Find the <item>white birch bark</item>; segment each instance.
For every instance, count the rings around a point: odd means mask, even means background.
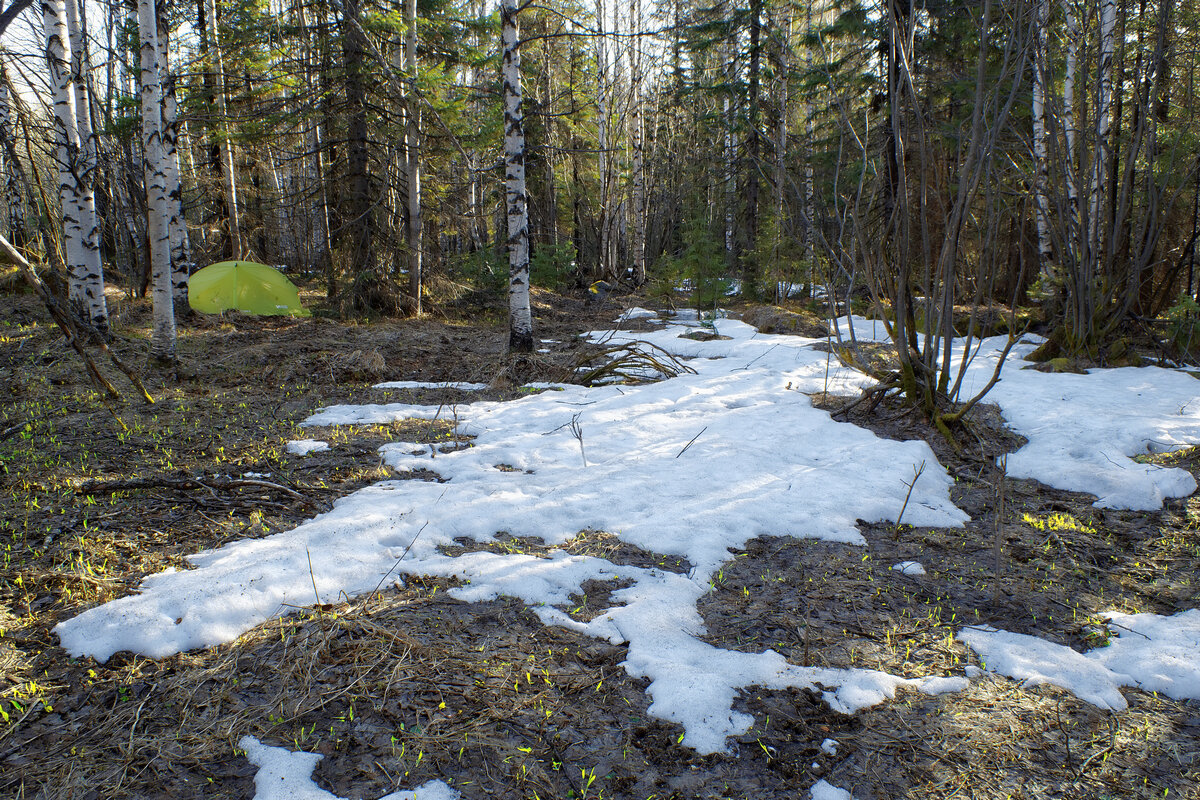
[[[406,117],[405,135],[408,226],[407,237],[408,241],[409,287],[413,302],[412,313],[418,317],[422,310],[422,273],[423,225],[421,207],[420,134],[421,113],[417,93],[418,66],[417,61],[417,0],[405,0],[405,9],[407,29],[405,43],[405,68],[406,78],[409,82],[406,99]]]
[[[0,46],[0,170],[4,175],[5,214],[3,218],[8,230],[10,240],[18,247],[24,246],[25,236],[24,195],[17,171],[17,165],[9,163],[9,157],[15,145],[14,127],[12,123],[13,114],[10,100],[9,85],[5,64],[7,56],[4,50]]]
[[[1034,187],[1036,220],[1039,248],[1039,267],[1043,277],[1049,274],[1052,249],[1049,222],[1049,202],[1047,194],[1048,174],[1047,134],[1046,129],[1046,98],[1050,72],[1047,48],[1047,29],[1049,22],[1049,0],[1038,0],[1035,9],[1035,46],[1033,70],[1032,104],[1033,142],[1035,168]]]
[[[138,0],[138,14],[140,50],[141,115],[142,119],[143,171],[145,180],[153,310],[151,353],[157,360],[174,360],[176,335],[171,272],[170,232],[168,225],[170,213],[162,144],[162,91],[157,40],[157,25],[154,0]]]
[[[156,6],[157,43],[162,97],[161,114],[161,134],[164,172],[168,196],[168,228],[170,241],[172,293],[177,307],[182,311],[187,308],[188,279],[191,271],[189,239],[184,216],[180,161],[178,149],[178,105],[176,93],[176,77],[170,66],[169,31],[165,2],[158,0]]]
[[[68,301],[76,313],[103,331],[107,326],[107,313],[103,290],[103,275],[94,269],[92,254],[87,251],[87,236],[94,222],[94,194],[90,214],[85,198],[85,189],[80,178],[84,168],[70,56],[70,37],[67,7],[63,0],[43,0],[42,6],[50,84],[54,98],[55,155],[59,178],[59,190],[64,226],[64,247],[69,284]]]
[[[518,0],[501,0],[503,54],[502,73],[505,126],[506,208],[510,273],[509,293],[510,351],[532,352],[533,340],[529,292],[529,272],[530,260],[525,165],[525,136],[523,127],[522,90],[520,67]]]
[[[232,259],[239,260],[244,257],[244,248],[240,230],[239,207],[233,151],[228,132],[229,120],[226,99],[226,89],[215,0],[204,0],[208,28],[209,68],[213,75],[215,100],[217,109],[216,132],[220,151],[223,185],[228,215],[228,225]]]
[[[104,292],[100,223],[96,207],[95,188],[98,165],[97,139],[91,123],[88,77],[90,66],[87,47],[86,22],[82,15],[79,0],[66,0],[65,4],[71,52],[71,79],[75,102],[76,123],[79,134],[79,150],[75,169],[81,210],[82,248],[84,259],[81,292],[81,301],[93,325],[102,330],[107,328],[107,310]]]

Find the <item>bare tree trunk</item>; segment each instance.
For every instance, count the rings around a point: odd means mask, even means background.
[[[760,276],[758,260],[759,203],[760,185],[759,176],[760,144],[761,140],[759,126],[760,109],[762,0],[750,0],[747,118],[748,125],[746,203],[745,219],[747,248],[744,254],[741,292],[743,296],[757,296]]]
[[[529,292],[530,257],[526,184],[525,179],[525,135],[523,126],[522,89],[520,69],[519,28],[517,0],[502,0],[501,9],[503,51],[502,71],[505,123],[506,208],[510,273],[509,290],[510,351],[533,352],[533,339]]]
[[[611,279],[616,277],[615,248],[613,240],[613,209],[614,180],[609,132],[611,93],[606,38],[607,15],[604,0],[596,0],[596,23],[598,31],[596,38],[597,84],[596,90],[598,169],[599,180],[598,223],[599,232],[597,274],[597,279]]]
[[[54,119],[60,195],[64,225],[64,246],[69,282],[69,300],[74,312],[100,330],[107,330],[108,319],[102,270],[99,265],[94,194],[90,183],[95,167],[88,163],[79,123],[80,115],[86,116],[87,108],[79,109],[73,80],[70,53],[70,15],[64,0],[44,0],[43,17],[47,41],[46,53],[54,99]],[[85,129],[90,141],[91,129],[89,123]]]
[[[10,88],[5,66],[7,56],[4,49],[0,46],[0,170],[4,175],[5,185],[4,189],[5,205],[3,220],[6,224],[10,240],[18,249],[25,246],[25,235],[24,193],[19,175],[20,166],[16,158],[14,127],[12,123],[13,113],[10,100]]]
[[[1066,43],[1065,72],[1063,80],[1063,123],[1066,148],[1066,166],[1065,171],[1068,219],[1066,229],[1067,246],[1072,264],[1078,261],[1078,242],[1080,229],[1076,145],[1077,132],[1075,120],[1075,86],[1078,64],[1079,30],[1073,0],[1064,0],[1065,27]]]
[[[154,0],[138,0],[138,15],[140,42],[142,131],[144,168],[147,202],[147,223],[150,253],[153,312],[151,351],[155,358],[165,361],[174,360],[176,333],[171,273],[170,231],[168,224],[170,213],[162,144],[162,94],[156,17]]]
[[[639,39],[636,35],[630,37],[631,112],[630,117],[630,133],[632,154],[631,165],[631,201],[633,220],[631,243],[631,255],[634,273],[634,281],[640,286],[646,282],[646,201],[644,155],[644,131],[643,108],[646,100],[642,95],[642,64]],[[640,31],[643,23],[640,0],[633,0],[631,22],[632,32]]]
[[[1048,275],[1052,252],[1049,217],[1049,202],[1047,194],[1048,168],[1046,109],[1047,87],[1050,83],[1050,69],[1047,47],[1047,28],[1049,24],[1049,0],[1037,0],[1035,15],[1032,106],[1033,132],[1033,143],[1035,163],[1034,193],[1039,247],[1039,267],[1043,275]]]
[[[343,225],[350,243],[348,255],[353,268],[362,273],[373,271],[375,264],[374,237],[367,123],[366,77],[364,73],[367,55],[365,35],[359,23],[360,7],[358,0],[348,0],[343,4],[344,22],[343,44],[346,72],[346,95],[349,112],[347,139],[347,178],[348,210]]]
[[[405,68],[409,82],[406,99],[406,125],[405,132],[407,200],[409,286],[413,304],[411,310],[413,315],[420,316],[422,309],[422,248],[423,230],[421,208],[420,139],[421,112],[417,92],[418,67],[417,62],[417,0],[405,0],[405,10],[407,27],[405,45]]]
[[[235,260],[244,259],[245,249],[240,230],[239,207],[233,151],[228,129],[230,124],[226,100],[226,85],[215,0],[204,0],[208,27],[208,68],[214,84],[214,97],[217,112],[216,131],[219,147],[224,194],[227,208],[231,258]]]
[[[161,124],[164,173],[168,195],[168,227],[170,242],[172,292],[178,313],[187,310],[188,279],[192,269],[189,240],[184,213],[180,162],[178,148],[178,123],[176,87],[176,77],[170,66],[169,27],[165,0],[157,0],[156,9],[158,56],[162,91]]]

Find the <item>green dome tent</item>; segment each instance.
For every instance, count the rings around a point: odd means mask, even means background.
[[[297,287],[277,270],[267,265],[245,261],[225,261],[212,264],[199,270],[189,277],[188,303],[194,310],[205,313],[219,313],[231,309],[257,315],[287,315],[310,316],[311,312],[301,306]]]

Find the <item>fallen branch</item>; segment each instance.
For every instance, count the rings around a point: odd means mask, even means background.
[[[225,490],[248,487],[258,487],[282,492],[312,507],[320,509],[322,504],[285,485],[258,479],[237,479],[215,476],[202,478],[175,478],[162,476],[147,478],[123,479],[108,481],[91,481],[81,484],[76,490],[76,494],[83,495],[158,488],[167,488],[179,490],[191,490],[200,489],[207,490],[215,496],[217,490]]]
[[[113,399],[120,399],[121,395],[100,371],[81,343],[81,334],[85,334],[96,343],[118,369],[123,372],[149,405],[155,402],[138,377],[108,346],[103,337],[95,328],[75,318],[64,310],[28,261],[6,238],[0,235],[0,247],[16,264],[26,281],[43,302],[52,318],[62,331],[68,342],[82,359],[89,374],[102,391]]]

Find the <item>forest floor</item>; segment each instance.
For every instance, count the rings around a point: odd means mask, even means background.
[[[323,405],[380,400],[372,384],[388,379],[487,382],[486,400],[510,400],[526,380],[562,380],[585,354],[581,331],[608,327],[628,297],[595,308],[573,298],[539,292],[535,304],[536,336],[559,340],[550,353],[510,363],[501,311],[471,307],[417,321],[347,323],[318,318],[192,317],[180,327],[178,376],[144,370],[155,404],[103,402],[32,296],[0,295],[0,545],[0,797],[100,797],[251,798],[257,769],[237,747],[242,736],[325,755],[313,777],[341,798],[372,798],[441,778],[470,798],[803,798],[820,778],[867,798],[1200,797],[1200,703],[1126,689],[1127,711],[1104,712],[1063,690],[987,675],[960,692],[933,696],[902,689],[895,700],[849,715],[834,713],[813,691],[745,691],[735,704],[756,722],[725,754],[703,756],[680,744],[682,728],[649,716],[645,682],[626,675],[623,648],[544,624],[517,599],[465,604],[446,595],[447,579],[410,579],[354,600],[307,609],[260,626],[229,644],[156,660],[121,652],[104,664],[66,654],[51,629],[84,609],[133,592],[144,577],[168,567],[187,568],[186,556],[236,540],[294,528],[351,492],[391,475],[376,452],[381,443],[453,437],[448,427],[403,423],[338,427],[338,448],[299,459],[286,453],[285,443],[305,436],[298,424]],[[1098,613],[1111,609],[1170,614],[1197,606],[1196,576],[1200,574],[1200,497],[1170,501],[1160,513],[1096,509],[1092,497],[1001,477],[994,458],[1021,445],[991,407],[973,413],[960,451],[903,408],[888,405],[839,417],[891,439],[926,439],[956,482],[950,497],[972,520],[959,529],[864,524],[865,548],[792,538],[756,538],[722,573],[700,605],[711,644],[756,652],[770,647],[800,665],[874,668],[896,675],[956,674],[979,659],[954,636],[966,619],[1084,649],[1095,643]],[[143,302],[114,298],[115,349],[132,363],[144,364],[150,318]],[[566,549],[604,557],[626,545],[604,531],[586,531]],[[1200,474],[1200,448],[1152,458]],[[889,565],[919,556],[926,578],[900,574]],[[510,550],[538,552],[541,542],[513,538]],[[848,399],[819,398],[831,412]],[[999,581],[993,544],[1002,542]]]

